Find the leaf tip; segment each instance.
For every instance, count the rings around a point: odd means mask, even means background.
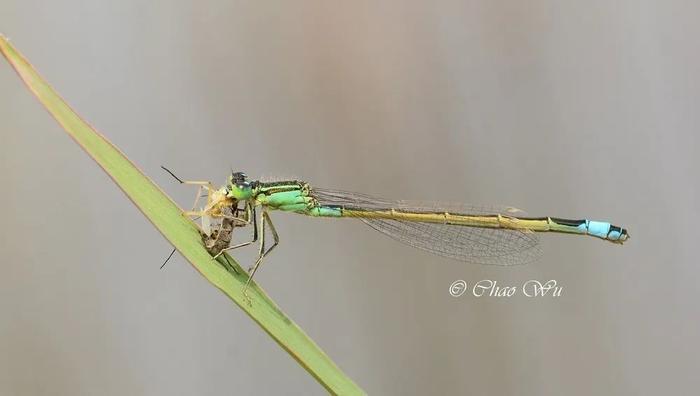
[[[6,49],[10,46],[9,42],[10,42],[9,38],[7,38],[4,34],[0,33],[0,53],[1,51],[4,55],[6,53]]]

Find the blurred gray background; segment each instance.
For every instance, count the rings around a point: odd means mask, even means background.
[[[355,221],[313,219],[286,213],[273,216],[282,240],[256,279],[347,374],[371,394],[588,395],[690,394],[698,391],[699,271],[692,244],[697,244],[700,101],[699,3],[678,1],[569,2],[551,1],[324,2],[182,1],[161,2],[0,1],[0,28],[66,99],[184,207],[190,204],[194,190],[177,184],[158,167],[165,163],[182,178],[224,181],[231,167],[254,177],[298,177],[317,185],[397,198],[514,205],[532,214],[605,220],[628,227],[633,238],[623,248],[592,238],[543,235],[544,257],[534,264],[512,268],[497,268],[454,262],[403,246]],[[0,64],[0,191],[2,271],[0,278],[0,395],[120,395],[325,394],[323,389],[239,309],[177,255],[163,271],[159,266],[172,247],[37,103],[4,60]],[[458,278],[472,285],[483,278],[518,287],[528,279],[555,280],[564,288],[561,298],[451,298],[447,288]],[[245,267],[253,260],[255,248],[235,253]]]

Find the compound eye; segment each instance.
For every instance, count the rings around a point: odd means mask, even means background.
[[[244,173],[240,172],[233,172],[230,178],[233,183],[237,185],[245,182],[246,180],[246,176]]]

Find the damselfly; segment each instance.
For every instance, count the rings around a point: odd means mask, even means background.
[[[232,172],[224,186],[216,188],[209,182],[180,182],[199,185],[198,197],[206,189],[207,203],[202,209],[185,212],[191,216],[200,216],[204,219],[235,218],[227,238],[236,226],[253,225],[253,240],[242,244],[224,247],[225,241],[214,244],[219,251],[208,250],[214,255],[253,243],[260,239],[258,258],[250,269],[244,293],[262,261],[280,242],[269,214],[272,209],[315,217],[342,218],[356,218],[378,231],[408,245],[439,255],[462,261],[484,264],[505,265],[523,264],[534,260],[540,253],[538,232],[549,232],[588,235],[619,244],[630,238],[626,229],[604,222],[584,219],[574,220],[552,217],[529,217],[520,210],[508,207],[483,207],[435,202],[394,201],[345,191],[316,188],[303,181],[293,180],[269,182],[249,181],[244,173]],[[272,246],[266,247],[265,234],[269,226],[273,239]],[[256,208],[261,208],[258,218]]]

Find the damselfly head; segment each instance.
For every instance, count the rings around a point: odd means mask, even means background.
[[[229,181],[227,187],[228,192],[227,195],[230,199],[231,198],[238,200],[246,200],[250,198],[253,194],[253,190],[250,182],[247,181],[247,176],[242,172],[232,172],[229,178]]]

